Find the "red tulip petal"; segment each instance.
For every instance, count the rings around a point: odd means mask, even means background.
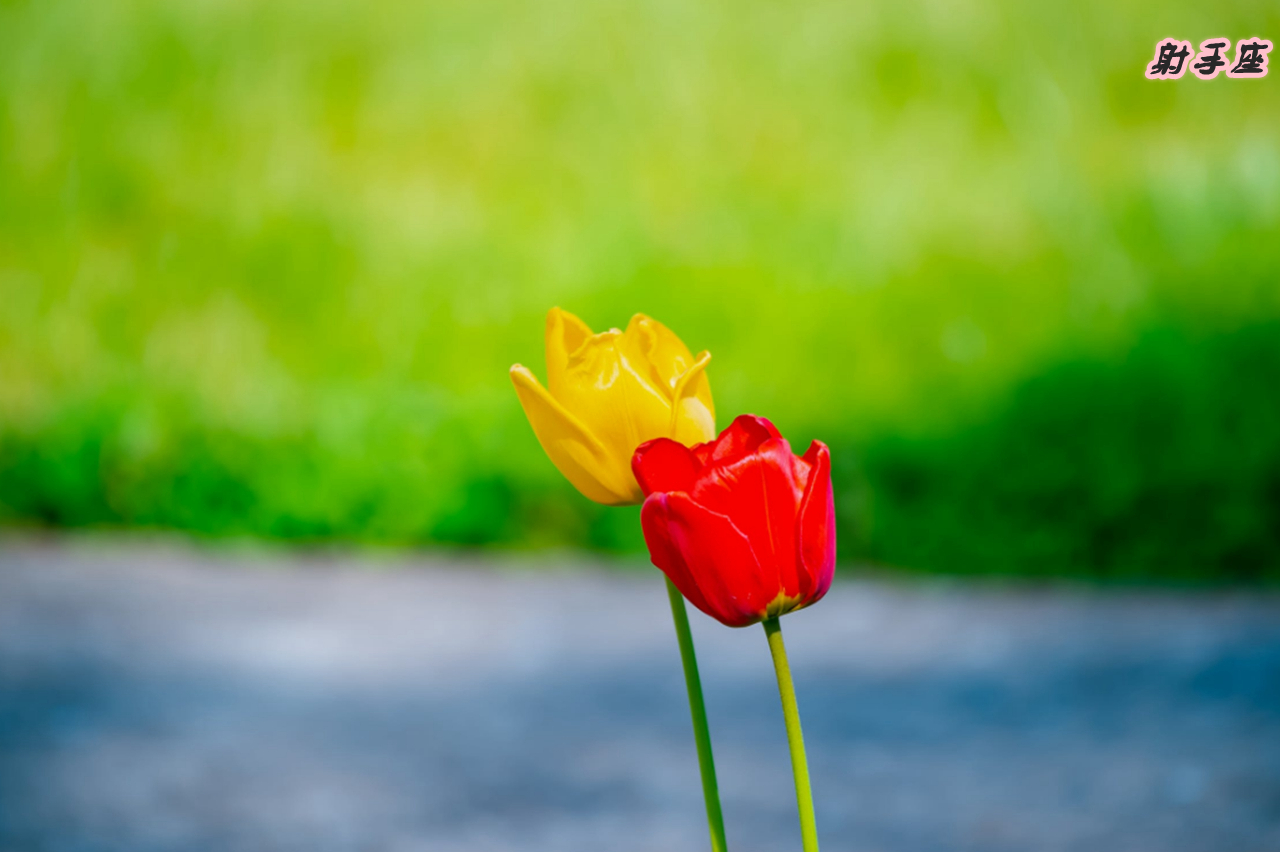
[[[704,469],[691,495],[702,506],[732,518],[736,526],[746,534],[759,561],[762,582],[771,585],[771,598],[781,592],[792,598],[800,593],[801,586],[797,562],[796,519],[802,492],[796,485],[793,466],[795,460],[785,439],[777,438],[764,441],[756,451],[728,464],[718,464]]]
[[[661,569],[686,598],[701,610],[711,614],[705,597],[699,588],[680,549],[673,540],[668,495],[658,492],[649,496],[642,506],[641,515],[642,531],[654,565]]]
[[[770,421],[762,417],[744,414],[739,416],[714,440],[694,447],[694,451],[703,464],[728,463],[755,451],[761,444],[770,439],[782,437]]]
[[[638,447],[632,458],[632,469],[645,495],[660,492],[687,491],[691,490],[701,466],[697,458],[689,448],[678,442],[667,438],[659,438],[645,443]]]
[[[798,518],[798,559],[801,577],[802,594],[808,604],[820,599],[829,589],[834,576],[836,552],[836,530],[829,450],[825,444],[814,440],[802,459],[810,465],[807,484],[800,504]]]
[[[813,451],[812,445],[809,451],[803,456],[797,456],[793,457],[793,470],[797,489],[802,494],[808,485],[810,474],[813,468],[813,460],[810,456]]]
[[[763,583],[756,557],[746,536],[724,515],[711,511],[695,502],[683,493],[656,493],[646,500],[641,513],[642,528],[653,561],[699,610],[729,626],[744,626],[760,621],[767,607],[777,597],[777,586],[772,583]]]

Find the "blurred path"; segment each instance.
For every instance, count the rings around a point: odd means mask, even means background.
[[[203,552],[107,540],[55,544],[0,540],[0,852],[210,850],[454,852],[677,852],[707,848],[676,647],[657,572],[538,571],[470,564]],[[1280,849],[1280,598],[1269,596],[1013,591],[952,585],[839,584],[821,605],[783,619],[807,731],[824,852],[943,852],[947,850],[1125,852],[1262,852]],[[799,848],[784,736],[763,631],[725,629],[694,613],[733,851],[760,852]]]

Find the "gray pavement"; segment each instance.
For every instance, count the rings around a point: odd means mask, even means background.
[[[580,852],[676,852],[708,849],[682,681],[664,593],[656,570],[623,571],[546,557],[528,561],[207,550],[113,538],[41,541],[0,539],[0,852],[374,852]],[[838,584],[824,602],[784,619],[813,771],[819,826],[825,851],[1272,852],[1280,849],[1280,598],[1261,595],[1030,589],[941,583],[858,580]],[[799,849],[784,731],[762,630],[725,628],[693,612],[733,851]]]

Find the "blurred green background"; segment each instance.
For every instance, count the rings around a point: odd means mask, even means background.
[[[0,518],[9,525],[175,528],[213,536],[641,550],[635,510],[602,510],[572,492],[540,451],[506,378],[512,361],[542,369],[543,313],[558,304],[602,330],[645,311],[715,355],[710,372],[722,426],[743,410],[770,416],[800,449],[816,436],[833,445],[842,555],[910,569],[1177,581],[1280,579],[1280,78],[1149,81],[1142,75],[1159,38],[1280,37],[1280,7],[1273,2],[1040,4],[927,0],[765,2],[178,0],[0,0]]]

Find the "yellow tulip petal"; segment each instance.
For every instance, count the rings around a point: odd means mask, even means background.
[[[712,440],[716,436],[714,411],[709,384],[705,370],[711,358],[710,352],[704,350],[699,354],[691,367],[677,378],[673,395],[669,432],[676,440],[689,445]]]
[[[574,413],[615,457],[619,466],[629,471],[631,457],[637,445],[653,438],[666,436],[670,418],[669,392],[655,385],[650,377],[647,362],[636,363],[623,352],[624,335],[615,329],[592,336],[571,357],[561,385],[553,391],[556,399],[568,410]]]
[[[670,413],[667,435],[687,444],[703,442],[714,438],[714,407],[709,382],[704,373],[710,355],[704,351],[694,358],[681,340],[663,324],[642,314],[636,314],[628,325],[629,350],[648,361],[651,374],[669,390]]]
[[[709,437],[703,440],[710,440],[716,436],[717,432],[715,428],[715,408],[709,380],[705,373],[705,362],[696,381],[690,381],[688,390],[692,397],[701,402],[708,414]],[[704,355],[709,362],[711,354],[705,350],[698,356],[697,360],[701,361]]]
[[[676,380],[692,367],[695,359],[681,339],[660,322],[642,314],[635,314],[630,321],[626,332],[627,348],[634,361],[642,357],[651,365],[657,381],[669,392],[674,391]]]
[[[564,476],[587,498],[606,505],[622,505],[641,502],[643,496],[630,471],[630,452],[626,456],[626,468],[620,468],[618,454],[607,448],[584,424],[553,397],[527,368],[517,364],[511,368],[510,375],[525,413],[544,451]]]
[[[557,393],[571,355],[593,336],[590,328],[577,316],[554,306],[547,314],[545,333],[545,350],[548,382],[547,386],[553,395]]]

